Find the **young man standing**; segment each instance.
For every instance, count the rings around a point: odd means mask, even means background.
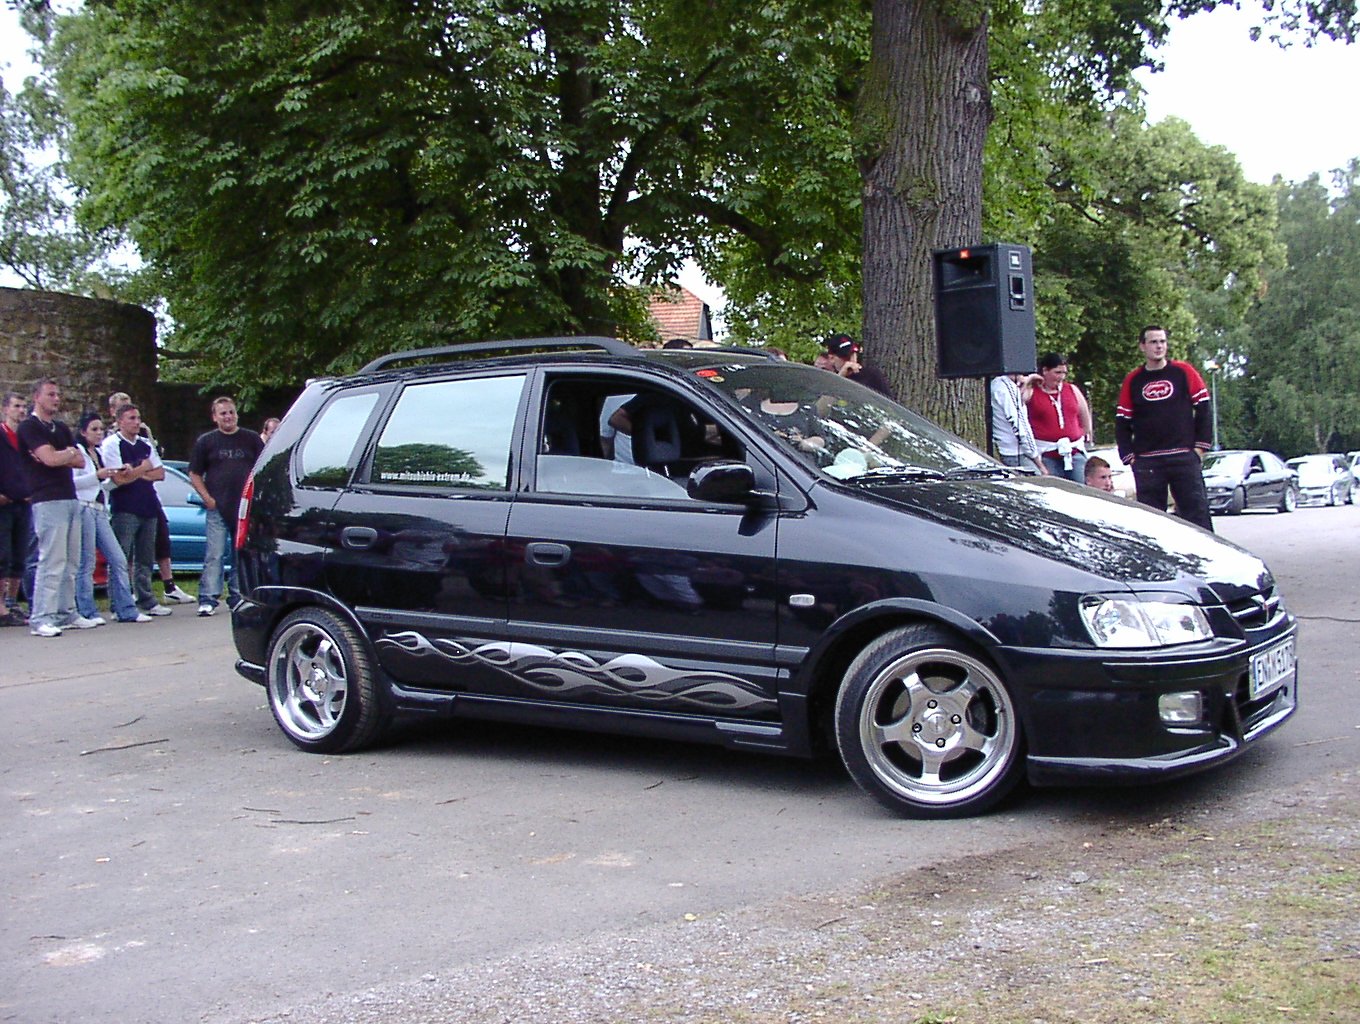
[[[1213,529],[1201,467],[1202,454],[1211,446],[1211,409],[1209,393],[1199,373],[1189,364],[1168,359],[1169,332],[1159,326],[1147,326],[1140,333],[1140,348],[1146,361],[1123,380],[1116,412],[1116,434],[1120,458],[1133,468],[1139,502],[1166,511],[1168,490],[1175,499],[1177,516],[1209,530]]]
[[[48,638],[60,636],[64,627],[91,628],[104,623],[79,616],[75,606],[75,584],[81,549],[80,505],[76,497],[72,470],[85,467],[85,459],[68,427],[55,417],[61,406],[61,392],[55,380],[47,379],[37,382],[33,392],[33,414],[19,424],[17,434],[28,477],[33,522],[38,541],[39,557],[30,618],[31,635]]]
[[[155,545],[155,555],[166,603],[191,604],[196,599],[177,585],[173,577],[169,525],[163,508],[158,501],[157,527]],[[134,403],[127,393],[117,392],[108,396],[109,413],[106,423],[110,432],[116,430],[118,409]],[[159,455],[160,449],[148,425],[142,421],[139,433]]]
[[[116,412],[117,430],[106,437],[100,448],[100,458],[106,469],[113,469],[110,503],[113,531],[126,556],[137,608],[142,614],[162,616],[171,614],[171,608],[158,603],[152,590],[152,571],[155,564],[155,542],[160,503],[153,482],[164,479],[165,471],[155,447],[140,433],[141,423],[139,408],[127,403]]]
[[[240,599],[234,565],[223,571],[234,538],[241,495],[256,460],[265,444],[256,432],[239,426],[235,400],[224,396],[213,400],[210,411],[217,428],[198,437],[191,454],[189,472],[190,482],[203,500],[207,511],[207,538],[204,568],[200,581],[198,615],[207,617],[215,613],[223,592],[224,578],[230,606],[234,606]]]

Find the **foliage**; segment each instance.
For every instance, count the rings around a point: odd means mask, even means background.
[[[741,234],[775,267],[792,274],[816,254],[786,245],[781,218],[805,230],[791,213],[832,202],[814,165],[790,173],[780,190],[752,170],[788,164],[789,133],[815,126],[841,58],[834,3],[735,2],[719,20],[698,0],[648,4],[601,0],[550,0],[523,6],[506,0],[314,3],[309,0],[265,0],[226,5],[206,0],[107,0],[65,20],[52,53],[73,125],[72,173],[89,194],[82,212],[94,226],[124,225],[162,277],[183,344],[207,356],[206,372],[264,383],[350,368],[377,353],[458,338],[588,332],[635,336],[645,321],[645,290],[621,286],[627,278],[649,283],[669,276],[703,231]]]
[[[1287,264],[1269,277],[1268,287],[1250,314],[1242,340],[1247,359],[1245,380],[1256,442],[1286,455],[1360,448],[1360,161],[1359,157],[1334,175],[1336,194],[1332,195],[1317,175],[1297,184],[1277,181],[1281,237],[1288,250]]]
[[[1054,188],[1048,221],[1035,232],[1035,267],[1040,351],[1066,351],[1072,360],[1074,379],[1088,390],[1099,436],[1112,436],[1114,403],[1123,377],[1138,362],[1137,331],[1148,323],[1167,327],[1173,340],[1172,356],[1199,364],[1211,356],[1224,364],[1230,347],[1227,339],[1262,286],[1264,273],[1280,262],[1281,252],[1275,240],[1274,200],[1269,188],[1246,181],[1235,158],[1221,147],[1206,146],[1177,118],[1146,127],[1136,104],[1122,104],[1106,113],[1100,136],[1087,139],[1080,166],[1069,169],[1055,163],[1053,174],[1064,184]]]

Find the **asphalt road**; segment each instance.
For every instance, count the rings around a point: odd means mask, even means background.
[[[962,822],[912,822],[889,817],[832,765],[733,753],[713,748],[473,723],[426,728],[378,750],[341,758],[303,755],[286,742],[272,722],[261,689],[236,677],[226,616],[198,620],[188,609],[146,625],[115,625],[44,641],[15,629],[0,631],[0,680],[3,912],[0,916],[0,1022],[244,1022],[329,998],[346,998],[533,948],[807,893],[824,892],[965,855],[1010,849],[1100,820],[1140,821],[1276,790],[1357,766],[1360,756],[1360,690],[1355,651],[1360,608],[1360,506],[1219,519],[1221,533],[1268,559],[1301,623],[1302,708],[1290,724],[1227,769],[1182,782],[1131,790],[1026,790],[997,814]]]

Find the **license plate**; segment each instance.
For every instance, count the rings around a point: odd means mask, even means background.
[[[1249,682],[1250,699],[1254,699],[1278,687],[1294,676],[1296,671],[1295,643],[1292,638],[1253,656],[1250,661]]]

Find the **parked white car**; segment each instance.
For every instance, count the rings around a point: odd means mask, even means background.
[[[1332,453],[1302,456],[1288,461],[1288,465],[1299,474],[1299,501],[1301,505],[1329,505],[1350,504],[1353,500],[1353,479],[1346,455]]]

